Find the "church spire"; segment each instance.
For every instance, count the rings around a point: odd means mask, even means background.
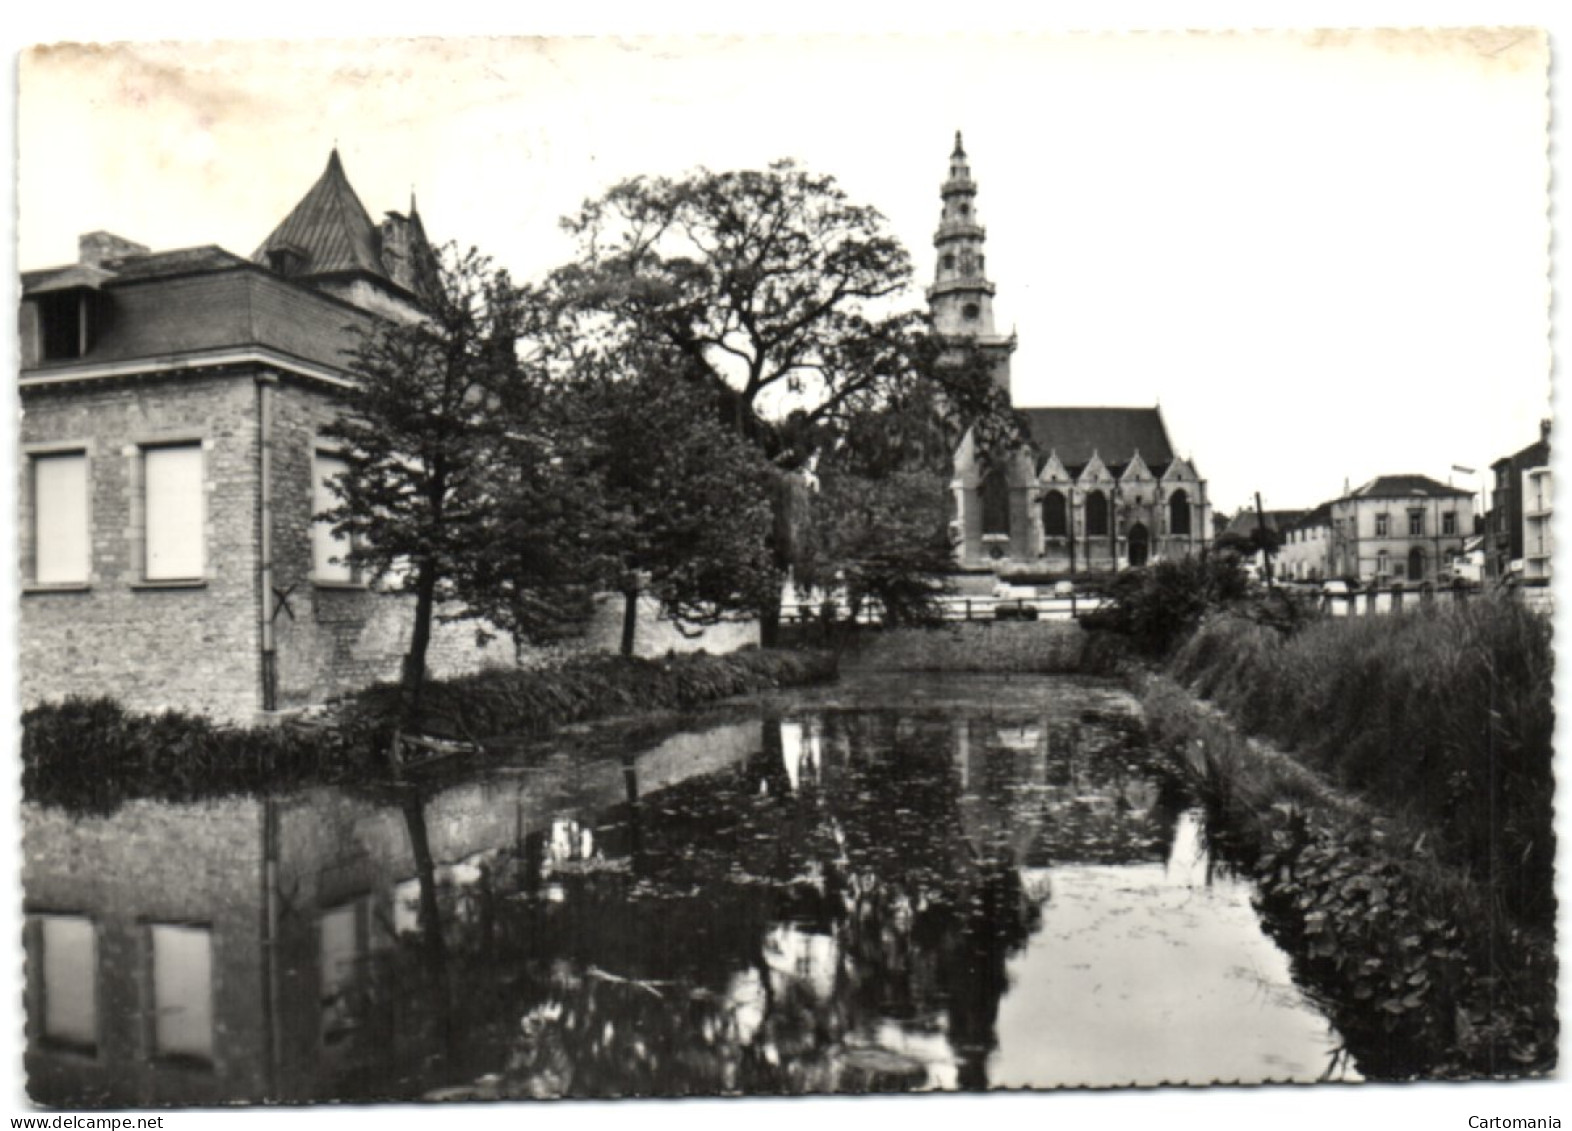
[[[994,285],[987,279],[984,249],[986,230],[977,220],[975,203],[978,187],[973,179],[961,132],[957,129],[947,177],[941,187],[942,211],[934,242],[937,252],[934,282],[927,293],[935,332],[944,337],[972,340],[996,356],[996,375],[1004,389],[1009,390],[1009,355],[1015,347],[1014,338],[1001,335],[995,329],[993,309]]]

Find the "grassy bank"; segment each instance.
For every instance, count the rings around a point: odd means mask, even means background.
[[[1150,675],[1139,686],[1151,739],[1171,750],[1188,771],[1209,811],[1222,856],[1256,880],[1266,926],[1293,959],[1297,979],[1321,999],[1367,1077],[1388,1078],[1533,1075],[1551,1070],[1556,1062],[1555,957],[1550,932],[1530,929],[1505,914],[1495,893],[1461,868],[1442,860],[1434,834],[1409,816],[1391,816],[1364,798],[1336,789],[1321,774],[1259,740],[1246,737],[1225,717],[1166,676]]]
[[[90,812],[108,812],[134,796],[174,800],[320,784],[363,782],[381,777],[398,689],[386,684],[368,690],[343,704],[339,726],[331,728],[227,727],[187,713],[134,714],[108,699],[75,699],[34,708],[23,714],[23,786],[25,799]],[[747,651],[725,656],[697,654],[654,660],[601,656],[575,658],[554,669],[495,671],[428,684],[423,730],[447,736],[537,735],[564,724],[625,713],[688,709],[726,697],[827,680],[837,673],[834,656],[820,652]]]
[[[1322,620],[1290,636],[1229,615],[1206,622],[1180,649],[1169,668],[1177,679],[1224,710],[1244,732],[1268,739],[1332,781],[1369,800],[1378,809],[1429,833],[1428,848],[1490,891],[1506,915],[1548,930],[1554,919],[1553,878],[1552,656],[1550,622],[1510,600],[1482,600],[1460,605],[1445,603],[1398,616]]]
[[[1007,622],[960,624],[867,631],[859,633],[843,656],[847,664],[862,670],[877,671],[1069,674],[1080,673],[1105,674],[1113,672],[1126,651],[1122,641],[1107,634],[1084,632],[1072,622]]]

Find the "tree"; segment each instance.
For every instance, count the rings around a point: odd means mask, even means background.
[[[433,618],[439,603],[460,598],[477,547],[490,545],[498,485],[521,478],[517,459],[522,445],[508,437],[508,420],[518,416],[520,401],[541,399],[518,359],[516,344],[524,314],[523,296],[507,276],[474,250],[460,254],[449,248],[442,252],[438,291],[424,319],[408,322],[384,320],[362,333],[348,365],[356,382],[344,395],[341,414],[325,433],[339,444],[348,469],[335,483],[341,502],[325,515],[350,542],[350,565],[416,595],[414,622],[402,679],[405,722],[414,722],[421,697]]]
[[[620,183],[565,222],[580,247],[575,261],[554,274],[553,286],[578,317],[581,337],[598,340],[610,351],[660,344],[684,358],[683,376],[713,393],[729,429],[755,446],[784,477],[775,494],[783,502],[793,495],[789,475],[806,467],[827,437],[886,405],[892,395],[918,381],[934,382],[961,416],[979,418],[1005,414],[1008,400],[973,352],[934,343],[921,314],[892,312],[911,282],[911,260],[875,209],[852,203],[836,183],[783,160],[764,171],[713,173],[703,169],[679,179],[639,177]],[[769,547],[777,570],[791,564],[789,524],[778,520]],[[766,643],[772,638],[779,600],[769,600],[761,610]]]
[[[593,538],[604,562],[615,570],[609,580],[625,597],[621,653],[633,655],[640,596],[647,591],[680,627],[715,623],[734,611],[757,609],[779,582],[767,549],[772,524],[771,469],[755,449],[722,424],[712,394],[660,367],[641,365],[631,376],[580,381],[576,389],[581,415],[577,427],[586,440],[586,472],[596,483],[605,519]]]
[[[882,410],[849,422],[817,464],[819,486],[809,567],[798,572],[802,582],[823,587],[839,585],[854,616],[868,598],[878,602],[888,623],[931,621],[940,611],[938,600],[947,590],[943,575],[952,562],[947,466],[957,440],[958,425],[931,386],[919,384],[903,391]]]

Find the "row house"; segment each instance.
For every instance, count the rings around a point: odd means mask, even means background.
[[[1331,565],[1332,504],[1329,500],[1303,514],[1287,526],[1278,556],[1278,568],[1283,579],[1298,581],[1318,581],[1332,576]]]

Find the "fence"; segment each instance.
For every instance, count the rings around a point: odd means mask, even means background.
[[[1398,585],[1340,593],[1324,591],[1320,596],[1321,608],[1329,615],[1337,617],[1384,615],[1437,603],[1461,602],[1478,598],[1488,592],[1486,588],[1461,584],[1455,586],[1407,588]],[[1535,585],[1501,591],[1509,593],[1534,611],[1548,614],[1553,611],[1553,597],[1550,589]]]
[[[968,597],[956,596],[941,598],[942,619],[948,622],[989,622],[1011,620],[1045,620],[1068,621],[1076,620],[1101,607],[1105,599],[1099,595],[1087,593],[1048,597]],[[877,624],[883,621],[883,609],[875,602],[866,602],[853,614],[845,605],[833,602],[788,604],[782,605],[782,623],[787,624],[824,623],[827,613],[839,623]]]

